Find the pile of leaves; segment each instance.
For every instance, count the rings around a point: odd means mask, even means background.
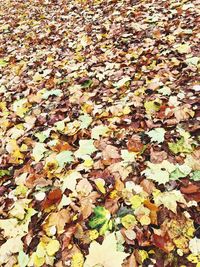
[[[146,0],[141,1],[133,0],[5,0],[0,7],[0,202],[0,266],[24,267],[28,266],[115,267],[135,267],[144,266],[169,267],[183,266],[191,267],[200,267],[200,174],[199,121],[200,117],[199,100],[200,87],[198,73],[200,65],[199,50],[198,0],[189,1],[185,0],[158,1]]]

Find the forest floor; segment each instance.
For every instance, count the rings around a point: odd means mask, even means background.
[[[43,0],[1,0],[0,13],[0,266],[12,267],[39,266],[104,267],[195,267],[200,267],[200,150],[199,146],[200,120],[199,98],[200,90],[199,76],[200,60],[199,1],[175,0],[145,0],[141,1],[133,0]]]

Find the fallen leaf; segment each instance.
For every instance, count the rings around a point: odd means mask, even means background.
[[[114,233],[106,236],[101,246],[98,242],[94,241],[90,244],[89,250],[89,254],[86,256],[86,260],[84,264],[84,267],[92,267],[96,265],[98,265],[106,267],[113,267],[113,266],[117,267],[121,267],[122,264],[124,260],[128,255],[127,253],[117,251],[117,241],[115,237]]]
[[[157,128],[152,130],[148,132],[147,133],[147,134],[151,139],[152,142],[157,142],[158,144],[164,142],[164,137],[166,132],[164,128]]]

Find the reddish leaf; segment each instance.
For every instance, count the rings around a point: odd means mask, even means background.
[[[43,202],[42,204],[42,208],[45,209],[51,206],[52,205],[57,203],[60,202],[60,201],[62,197],[62,192],[61,190],[57,188],[58,189],[55,189],[49,192],[48,196],[47,197]]]

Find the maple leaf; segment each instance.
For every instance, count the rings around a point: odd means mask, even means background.
[[[124,85],[128,82],[129,82],[131,78],[128,76],[126,76],[120,80],[113,85],[117,87],[122,87]]]
[[[127,229],[132,229],[137,223],[135,216],[131,214],[129,214],[125,215],[125,216],[121,218],[121,222],[123,226]]]
[[[46,251],[49,256],[53,256],[59,249],[60,248],[60,244],[58,240],[52,240],[47,244],[46,249]]]
[[[78,179],[82,178],[82,176],[79,172],[75,171],[72,171],[68,173],[66,177],[65,175],[63,178],[64,181],[62,187],[63,193],[65,190],[66,189],[70,189],[72,192],[75,191],[76,186],[77,182],[77,178]]]
[[[174,171],[175,171],[176,167],[175,165],[166,160],[165,160],[161,162],[163,163],[156,164],[150,163],[152,162],[147,162],[147,164],[148,168],[142,172],[147,178],[155,181],[159,183],[157,184],[164,184],[168,182],[169,182],[170,178],[170,173]]]
[[[71,267],[83,267],[84,262],[84,258],[82,254],[79,252],[77,252],[72,256]]]
[[[57,130],[62,132],[65,128],[65,120],[60,120],[62,121],[59,121],[54,124]]]
[[[8,170],[0,170],[0,178],[6,175],[9,175],[10,173],[10,171]]]
[[[200,255],[200,239],[196,237],[195,237],[189,241],[189,248],[192,253],[192,254],[196,255]]]
[[[185,44],[181,44],[177,45],[177,47],[176,48],[178,52],[182,54],[190,52],[191,48],[190,50],[190,45],[186,43]]]
[[[77,158],[81,158],[83,159],[86,155],[90,155],[97,150],[94,145],[93,142],[95,141],[91,140],[80,140],[79,143],[79,148],[74,154]]]
[[[150,115],[155,112],[160,110],[161,101],[158,99],[151,101],[146,101],[144,104],[145,109],[147,114]]]
[[[64,151],[60,152],[60,153],[56,155],[56,160],[57,160],[60,167],[63,168],[66,162],[67,163],[71,163],[73,160],[72,152],[70,151]]]
[[[15,237],[8,239],[5,243],[1,244],[0,251],[0,263],[2,267],[4,262],[5,264],[9,259],[11,255],[20,251],[23,249],[23,243],[20,236],[16,236],[18,237]]]
[[[169,87],[165,86],[163,87],[157,91],[163,95],[170,95],[171,93],[171,89]]]
[[[34,135],[38,138],[38,139],[40,143],[44,142],[49,136],[50,132],[49,129],[48,131],[38,132]]]
[[[117,147],[111,145],[107,145],[103,151],[102,153],[103,157],[103,159],[107,160],[111,158],[112,159],[116,159],[120,158],[120,156],[119,151]]]
[[[197,170],[193,172],[190,178],[195,181],[200,181],[200,170]]]
[[[164,140],[164,136],[166,132],[164,128],[157,128],[152,130],[148,132],[147,133],[147,134],[151,139],[152,142],[162,143]]]
[[[159,194],[158,196],[154,197],[154,201],[157,206],[163,205],[167,208],[175,213],[177,212],[176,210],[177,206],[177,202],[182,203],[186,205],[186,202],[183,196],[180,191],[176,190],[174,190],[170,192],[164,192]]]
[[[198,63],[200,59],[199,57],[191,57],[186,59],[186,63],[189,65],[195,65],[195,67]]]
[[[97,266],[110,267],[121,267],[124,260],[129,254],[122,252],[117,251],[117,241],[114,233],[113,233],[106,236],[101,246],[97,241],[93,241],[90,245],[89,251],[89,255],[86,256],[86,260],[84,264],[84,267],[93,267]]]
[[[53,90],[45,91],[42,96],[43,99],[48,99],[49,96],[60,96],[64,93],[61,92],[63,91],[59,89],[55,89]]]
[[[121,156],[124,162],[128,163],[131,162],[135,162],[135,153],[134,152],[130,152],[127,150],[123,149],[122,151],[121,149]]]
[[[34,157],[35,162],[39,162],[44,156],[44,154],[47,150],[48,151],[45,147],[45,144],[41,143],[36,143],[34,147],[32,152],[32,156]]]
[[[87,114],[82,114],[84,115],[79,116],[79,118],[78,118],[81,123],[80,126],[81,129],[89,128],[88,127],[92,122],[92,117]]]
[[[172,180],[176,180],[180,178],[186,177],[189,173],[190,175],[190,173],[192,169],[188,166],[184,164],[182,165],[178,165],[176,169],[170,174],[170,179]]]
[[[109,130],[110,129],[106,126],[102,125],[97,125],[99,126],[96,126],[92,129],[91,134],[91,138],[94,139],[99,139],[101,135],[102,136],[105,136],[106,134]]]
[[[193,151],[193,149],[192,145],[187,142],[185,142],[185,140],[182,136],[180,140],[179,140],[175,143],[168,143],[169,148],[174,154],[183,153],[189,153]]]

